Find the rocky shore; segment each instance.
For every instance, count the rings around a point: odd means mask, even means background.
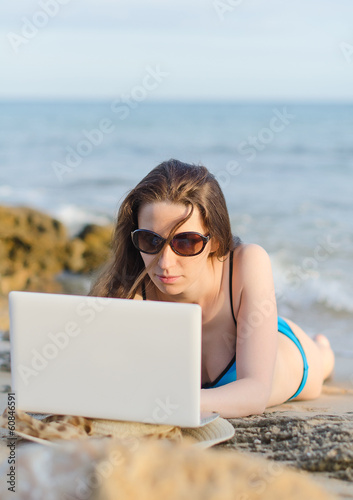
[[[88,277],[105,263],[109,256],[112,232],[113,226],[86,225],[76,236],[70,238],[67,229],[60,221],[32,208],[0,206],[0,330],[7,330],[9,326],[7,295],[12,290],[21,290],[56,293],[67,292],[65,284],[75,277]],[[66,275],[66,280],[61,276]]]

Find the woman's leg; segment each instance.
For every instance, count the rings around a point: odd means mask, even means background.
[[[313,340],[315,341],[318,347],[321,352],[323,367],[323,380],[325,380],[332,374],[334,366],[335,359],[334,358],[334,354],[331,348],[330,343],[326,336],[322,334],[315,335]]]
[[[318,334],[312,339],[296,324],[292,321],[286,318],[283,318],[291,328],[299,340],[303,348],[306,355],[309,367],[308,374],[308,378],[304,388],[301,392],[293,401],[298,400],[303,400],[314,399],[320,395],[322,388],[323,381],[332,374],[334,366],[334,354],[327,338],[323,334]],[[294,343],[293,344],[293,348],[298,349]]]

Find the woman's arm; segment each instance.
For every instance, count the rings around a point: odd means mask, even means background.
[[[241,294],[240,306],[237,317],[237,334],[236,357],[237,377],[236,381],[217,388],[201,390],[201,411],[216,411],[226,418],[232,418],[262,413],[266,407],[271,393],[272,383],[277,351],[278,338],[277,323],[277,310],[271,264],[269,256],[263,248],[252,243],[240,249],[234,262],[233,297],[237,292],[240,282]]]

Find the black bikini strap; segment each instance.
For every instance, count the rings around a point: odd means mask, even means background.
[[[145,284],[143,280],[142,285],[142,294],[143,300],[146,300],[146,295]]]
[[[229,274],[230,272],[229,281],[229,292],[230,296],[231,310],[234,322],[237,324],[234,313],[233,306],[233,297],[232,286],[233,268],[233,252],[235,251],[231,251],[230,254],[230,259]]]

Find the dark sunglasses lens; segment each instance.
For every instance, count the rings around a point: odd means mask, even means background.
[[[143,252],[150,253],[157,253],[160,249],[162,247],[163,241],[158,235],[145,231],[141,231],[134,233],[134,242],[137,247]]]
[[[196,254],[200,252],[204,246],[204,242],[200,235],[196,234],[185,234],[181,233],[181,234],[175,236],[172,241],[172,245],[175,250],[179,253],[183,255],[191,256]]]

